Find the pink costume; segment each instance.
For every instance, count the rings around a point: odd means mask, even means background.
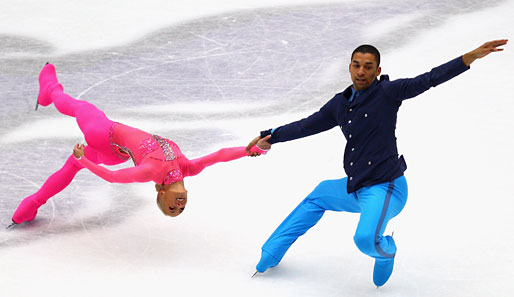
[[[154,182],[160,184],[167,184],[182,181],[184,177],[193,176],[199,173],[206,167],[219,162],[225,162],[248,156],[245,147],[224,148],[216,152],[200,158],[189,160],[184,156],[177,145],[170,140],[109,120],[103,112],[88,102],[75,99],[63,92],[62,86],[58,83],[53,65],[47,64],[43,69],[39,77],[40,90],[38,98],[38,103],[44,106],[54,103],[59,112],[75,118],[86,139],[85,156],[77,160],[72,154],[67,160],[62,168],[50,176],[37,192],[25,198],[19,205],[12,218],[13,222],[18,223],[33,220],[37,213],[37,209],[53,196],[60,192],[70,184],[76,173],[85,167],[100,177],[111,183]],[[122,163],[130,159],[134,160],[135,167],[112,171],[97,164],[115,165]],[[257,146],[253,146],[250,152],[267,153],[261,150]]]

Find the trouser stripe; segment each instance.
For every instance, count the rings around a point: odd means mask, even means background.
[[[382,211],[377,227],[375,234],[375,244],[377,252],[383,257],[392,258],[396,255],[394,254],[389,254],[382,250],[382,249],[378,243],[378,239],[380,235],[380,231],[381,229],[387,214],[387,212],[392,194],[394,189],[394,181],[391,181],[389,184],[387,193],[385,199]]]

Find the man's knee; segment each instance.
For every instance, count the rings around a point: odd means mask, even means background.
[[[359,250],[364,253],[368,255],[370,255],[374,253],[376,249],[376,247],[375,234],[371,232],[359,232],[354,235],[354,241]]]

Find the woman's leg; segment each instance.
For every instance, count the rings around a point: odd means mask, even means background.
[[[64,164],[63,167],[49,177],[37,192],[23,199],[14,214],[12,220],[16,223],[20,223],[33,220],[36,217],[38,208],[47,202],[47,200],[63,190],[70,184],[77,172],[84,168],[79,164],[72,154]],[[87,145],[85,149],[85,154],[88,159],[97,164],[100,163],[97,157],[97,152]]]
[[[84,135],[88,144],[85,149],[85,157],[96,164],[102,164],[113,165],[125,162],[112,151],[110,144],[110,129],[113,122],[108,119],[103,112],[88,102],[75,99],[63,92],[62,86],[58,83],[55,70],[52,64],[47,64],[41,72],[39,77],[40,89],[38,97],[38,102],[44,106],[54,103],[55,107],[62,113],[76,118],[78,124]],[[60,192],[70,184],[77,172],[83,168],[71,154],[62,168],[50,176],[36,193],[25,198],[19,205],[12,218],[15,223],[20,223],[32,220],[36,217],[38,208],[45,203],[50,198]]]
[[[87,144],[93,148],[99,154],[98,158],[100,162],[109,165],[114,165],[123,162],[111,149],[110,138],[110,130],[113,122],[106,117],[105,113],[89,102],[81,100],[77,100],[64,92],[62,86],[58,82],[53,64],[47,64],[42,70],[39,78],[40,90],[38,100],[42,105],[48,105],[53,103],[57,110],[63,114],[70,116],[75,117],[78,124],[86,140]]]

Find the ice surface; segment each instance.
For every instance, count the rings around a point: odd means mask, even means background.
[[[337,129],[316,136],[274,146],[270,154],[261,158],[249,158],[207,168],[200,176],[185,179],[190,196],[187,212],[175,219],[165,218],[155,206],[153,184],[116,185],[107,183],[88,172],[82,170],[71,185],[41,208],[36,220],[9,231],[0,230],[0,296],[134,296],[154,294],[240,296],[512,296],[514,232],[514,194],[511,187],[514,141],[511,135],[514,127],[511,74],[514,56],[510,43],[504,51],[475,62],[467,73],[402,105],[397,132],[400,151],[408,162],[409,202],[401,215],[390,223],[387,233],[394,229],[399,248],[394,275],[386,286],[377,291],[371,284],[372,260],[358,252],[352,240],[358,217],[352,214],[327,213],[317,226],[295,243],[279,266],[250,280],[260,255],[260,247],[282,220],[321,180],[344,177],[342,166],[343,137]],[[51,173],[60,167],[82,135],[72,120],[58,113],[51,105],[34,112],[38,72],[47,60],[55,64],[60,80],[70,95],[93,102],[115,120],[173,139],[188,157],[196,157],[226,146],[244,145],[262,130],[305,117],[350,83],[347,71],[349,55],[359,43],[377,44],[382,53],[382,71],[394,78],[414,76],[470,50],[487,40],[511,37],[514,26],[510,12],[514,11],[514,1],[399,1],[335,2],[320,5],[282,1],[275,7],[246,9],[228,1],[216,8],[209,4],[194,17],[192,6],[174,7],[186,11],[188,19],[168,25],[160,17],[158,30],[150,32],[119,27],[126,19],[146,30],[153,30],[146,18],[133,18],[143,1],[132,7],[123,5],[93,6],[90,11],[103,11],[83,19],[73,10],[64,10],[49,18],[36,17],[32,21],[22,14],[36,3],[1,4],[0,71],[0,226],[7,226],[18,203],[37,189]],[[40,28],[64,27],[73,23],[65,33],[38,36]],[[107,27],[98,40],[90,36],[99,29],[93,23]],[[81,34],[92,41],[87,45],[77,43],[75,37]],[[16,16],[26,21],[26,28],[12,26]],[[153,0],[154,12],[170,7]],[[106,23],[102,18],[111,14],[116,21]],[[247,8],[263,6],[250,0]],[[50,1],[55,6],[64,1]]]

